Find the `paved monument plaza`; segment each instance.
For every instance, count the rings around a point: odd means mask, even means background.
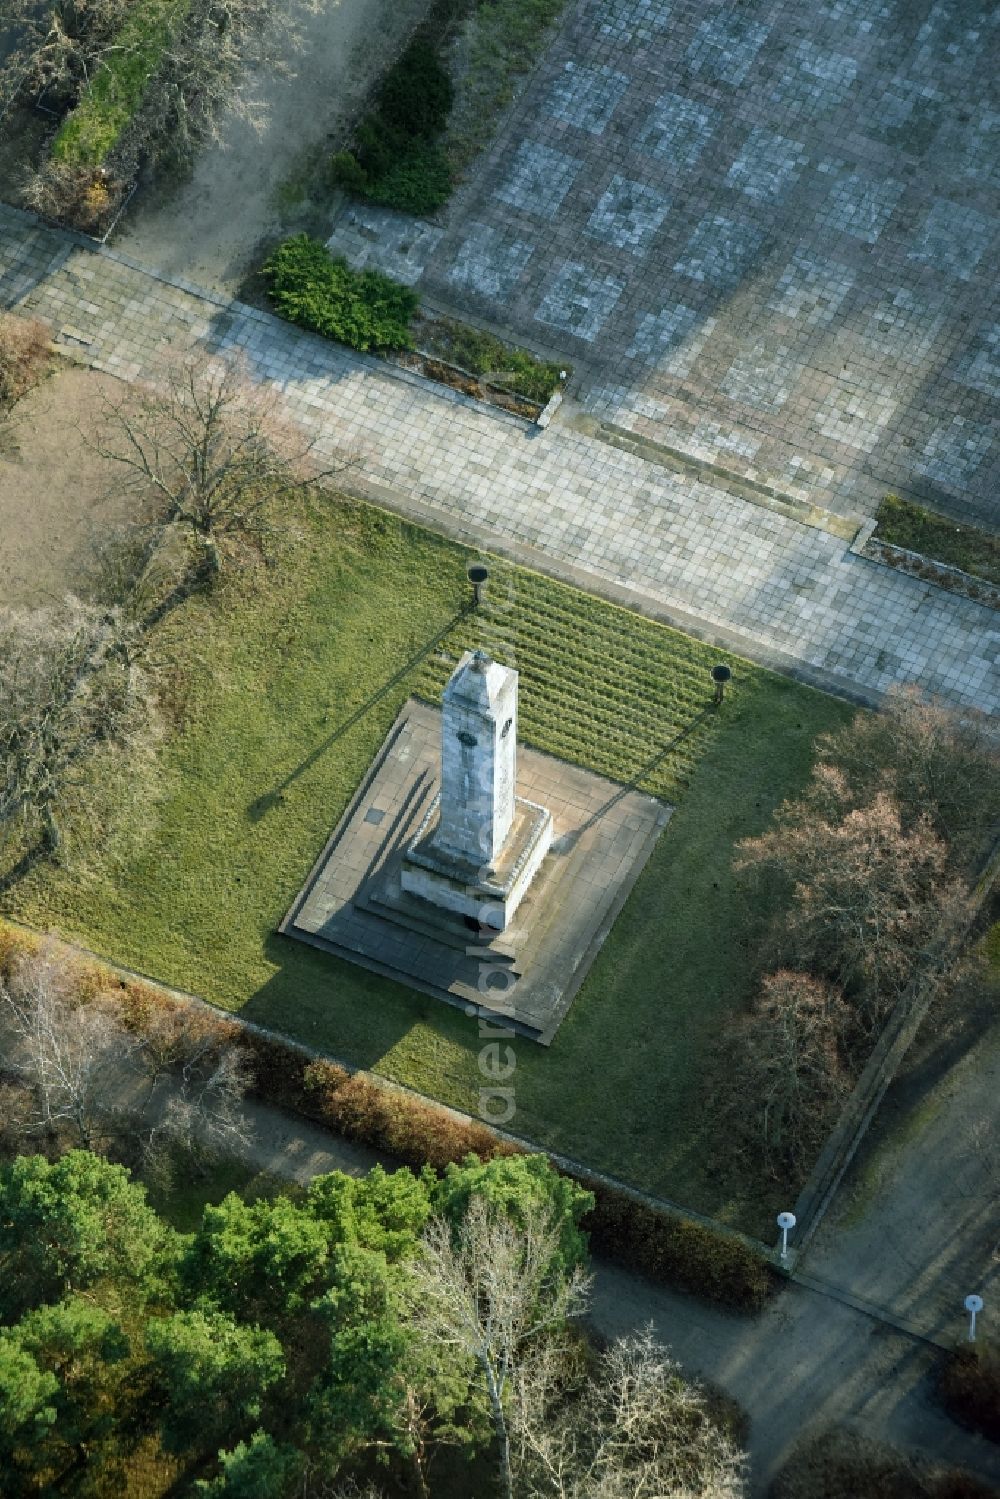
[[[1000,306],[997,271],[1000,225],[1000,104],[996,92],[1000,12],[976,0],[911,5],[902,0],[827,0],[807,8],[793,0],[708,5],[682,0],[587,0],[568,6],[562,28],[500,135],[438,223],[418,226],[369,209],[348,210],[331,244],[413,281],[425,297],[480,317],[575,364],[574,392],[589,417],[839,513],[871,513],[888,488],[970,519],[1000,525]]]
[[[478,652],[465,654],[444,691],[442,710],[409,700],[281,926],[283,934],[372,969],[545,1044],[550,1042],[669,818],[669,810],[653,797],[615,784],[595,774],[516,744],[517,674]]]

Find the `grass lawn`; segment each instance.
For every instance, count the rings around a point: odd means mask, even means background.
[[[40,868],[4,899],[11,914],[82,940],[109,957],[464,1109],[476,1109],[478,1041],[474,1022],[435,1001],[273,933],[408,694],[436,698],[462,649],[481,644],[520,668],[523,740],[674,801],[678,808],[550,1050],[518,1040],[515,1129],[526,1136],[695,1208],[760,1231],[777,1199],[728,1178],[701,1074],[720,1026],[747,999],[743,899],[728,870],[734,840],[761,830],[778,801],[805,783],[814,736],[849,716],[845,704],[738,660],[724,707],[691,727],[710,697],[709,667],[719,654],[687,637],[534,574],[496,563],[486,611],[465,615],[467,552],[443,539],[369,507],[330,505],[305,517],[279,565],[185,604],[162,626],[155,641],[168,727],[153,759],[138,764],[118,836],[77,850],[65,868]]]

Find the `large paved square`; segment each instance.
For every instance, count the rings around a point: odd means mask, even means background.
[[[797,0],[568,0],[564,20],[489,152],[479,160],[441,218],[442,233],[426,257],[419,285],[433,301],[506,330],[576,371],[559,422],[576,420],[617,442],[617,428],[841,515],[873,512],[888,490],[1000,527],[1000,428],[994,428],[1000,310],[1000,107],[994,61],[1000,53],[1000,9],[971,0],[836,0],[806,8]]]
[[[670,810],[656,799],[539,752],[518,747],[518,795],[551,810],[554,822],[553,844],[508,930],[489,940],[481,939],[460,917],[448,918],[400,890],[398,866],[439,786],[441,719],[439,710],[412,699],[407,702],[366,777],[281,926],[282,933],[390,977],[474,1014],[488,1017],[545,1045],[549,1044],[668,819]]]

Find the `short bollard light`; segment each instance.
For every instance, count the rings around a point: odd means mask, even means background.
[[[794,1214],[788,1211],[783,1211],[777,1215],[777,1224],[782,1232],[782,1243],[780,1257],[783,1262],[787,1259],[788,1247],[788,1234],[796,1225],[797,1220]]]
[[[715,688],[713,701],[717,705],[722,703],[726,685],[731,680],[732,674],[730,667],[721,663],[711,667],[711,677]]]
[[[984,1304],[982,1297],[974,1293],[965,1297],[964,1306],[970,1315],[970,1324],[968,1336],[968,1341],[975,1341],[976,1329],[976,1315],[983,1310]]]
[[[489,569],[482,565],[476,564],[468,566],[467,575],[473,587],[473,599],[474,607],[479,608],[483,603],[486,585],[489,577]]]

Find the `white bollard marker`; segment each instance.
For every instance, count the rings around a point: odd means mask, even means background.
[[[977,1294],[970,1294],[965,1299],[964,1304],[965,1308],[970,1314],[970,1327],[967,1341],[975,1341],[976,1316],[983,1310],[984,1304],[982,1297]]]
[[[794,1213],[783,1211],[777,1215],[777,1223],[782,1232],[782,1244],[780,1255],[782,1261],[787,1259],[787,1244],[789,1231],[795,1227],[797,1221]]]

